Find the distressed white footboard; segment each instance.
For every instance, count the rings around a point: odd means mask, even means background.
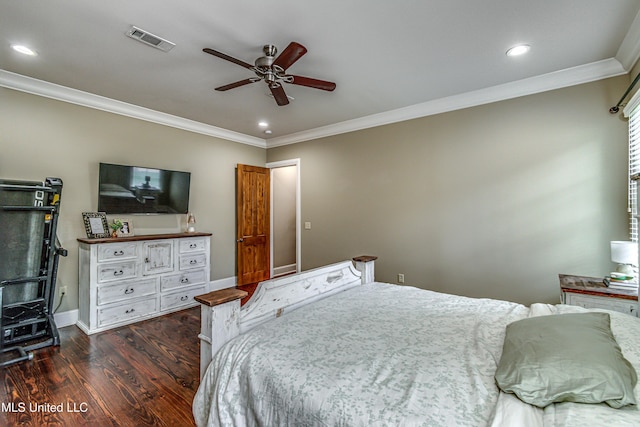
[[[361,256],[353,259],[356,265],[350,260],[259,283],[251,299],[240,309],[240,301],[247,293],[238,289],[225,289],[194,297],[201,305],[201,331],[199,336],[201,340],[200,363],[200,376],[202,377],[213,356],[227,342],[236,336],[270,319],[280,316],[284,313],[358,285],[374,282],[374,262],[377,257],[369,256]]]

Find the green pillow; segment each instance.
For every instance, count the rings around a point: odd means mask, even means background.
[[[611,331],[609,313],[587,312],[533,317],[513,322],[507,326],[502,355],[495,376],[499,388],[506,393],[513,393],[525,402],[541,408],[555,402],[605,403],[614,408],[637,404],[633,391],[637,378],[634,368],[624,357]]]

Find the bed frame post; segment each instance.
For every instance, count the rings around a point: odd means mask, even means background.
[[[228,288],[197,296],[196,295],[195,300],[201,303],[201,333],[199,334],[200,342],[200,378],[201,380],[212,358],[225,343],[239,335],[240,331],[239,327],[240,311],[240,300],[249,294],[247,292],[233,288]]]
[[[375,261],[379,257],[375,256],[368,256],[364,255],[362,256],[354,257],[353,260],[355,263],[355,268],[362,273],[362,284],[372,283],[375,279],[374,271]]]

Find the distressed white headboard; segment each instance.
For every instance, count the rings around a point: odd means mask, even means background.
[[[346,261],[259,283],[255,292],[244,307],[240,308],[240,299],[248,295],[244,291],[233,288],[219,290],[195,297],[201,304],[201,331],[199,336],[201,340],[200,371],[201,378],[213,355],[227,342],[236,336],[268,320],[318,300],[362,284],[374,282],[374,262],[377,257],[371,256],[359,256],[350,261]]]

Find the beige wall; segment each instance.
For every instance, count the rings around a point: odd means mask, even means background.
[[[0,177],[35,180],[54,175],[64,180],[59,236],[70,255],[60,261],[59,286],[68,286],[69,293],[59,312],[77,308],[77,238],[85,236],[80,212],[96,210],[98,163],[103,161],[192,171],[191,208],[198,218],[197,229],[212,232],[212,280],[235,275],[235,202],[234,167],[236,163],[255,164],[295,158],[301,158],[302,220],[312,222],[312,230],[302,230],[303,270],[361,254],[378,254],[377,279],[396,283],[397,273],[405,273],[406,282],[425,288],[473,296],[497,297],[527,303],[536,301],[557,302],[558,296],[557,273],[603,275],[613,267],[609,259],[609,240],[626,238],[626,121],[607,112],[625,90],[631,77],[621,77],[463,110],[267,150],[218,139],[6,89],[0,88]],[[137,233],[179,230],[182,218],[175,216],[136,216],[132,218]]]
[[[626,214],[627,124],[620,116],[607,113],[628,86],[629,76],[616,78],[356,132],[270,149],[267,153],[267,161],[301,158],[302,221],[312,222],[312,229],[302,233],[302,266],[303,270],[363,254],[380,256],[375,270],[378,281],[397,282],[397,273],[405,273],[406,283],[429,289],[471,296],[500,298],[523,302],[559,302],[558,272],[602,276],[613,267],[609,259],[609,240],[627,238]]]
[[[266,153],[264,149],[219,139],[6,89],[0,88],[0,177],[40,181],[48,176],[60,177],[64,183],[58,232],[62,245],[69,250],[69,257],[61,259],[57,286],[68,286],[68,295],[59,310],[61,312],[77,308],[78,274],[78,237],[85,237],[81,212],[97,210],[98,162],[119,163],[189,171],[191,175],[190,209],[196,214],[197,230],[213,233],[211,244],[212,280],[235,276],[235,163],[264,165]],[[136,234],[178,231],[182,228],[183,216],[173,215],[161,216],[131,216]]]
[[[297,166],[286,166],[274,168],[271,175],[273,192],[271,196],[273,201],[272,221],[273,225],[272,236],[274,253],[273,254],[273,264],[275,268],[291,265],[296,263],[296,195],[297,173]]]

